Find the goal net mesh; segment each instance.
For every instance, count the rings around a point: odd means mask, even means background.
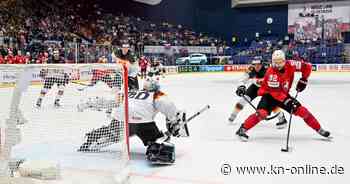
[[[0,98],[1,102],[0,123],[0,176],[23,177],[28,177],[41,180],[54,180],[59,183],[117,183],[124,180],[127,174],[125,170],[128,166],[129,156],[127,115],[127,69],[124,65],[112,64],[65,65],[34,65],[12,66],[8,65],[0,66]]]

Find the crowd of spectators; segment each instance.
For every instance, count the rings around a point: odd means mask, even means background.
[[[225,54],[228,55],[232,55],[232,62],[238,64],[243,64],[247,63],[252,60],[255,56],[261,56],[264,60],[269,61],[271,57],[273,50],[278,49],[282,49],[286,51],[286,55],[288,59],[301,59],[306,60],[312,63],[344,63],[346,57],[345,52],[345,46],[342,40],[315,40],[313,41],[309,40],[304,42],[299,41],[274,38],[267,38],[257,41],[253,41],[249,47],[238,50],[231,49],[227,48]]]
[[[155,45],[160,46],[169,44],[174,45],[199,46],[216,46],[223,43],[222,40],[210,37],[205,34],[196,32],[181,25],[177,25],[166,22],[156,23],[148,21],[138,17],[126,16],[122,14],[117,15],[105,12],[96,2],[92,1],[77,0],[75,1],[63,0],[50,2],[42,0],[30,0],[24,1],[4,0],[0,6],[0,43],[3,51],[1,56],[5,63],[16,63],[16,61],[12,62],[10,52],[16,56],[18,52],[25,55],[27,62],[34,63],[51,62],[53,57],[61,57],[63,62],[93,62],[104,61],[109,58],[112,51],[122,43],[128,42],[137,53],[141,54],[143,50],[144,45]]]

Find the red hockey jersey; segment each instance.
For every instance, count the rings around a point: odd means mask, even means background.
[[[286,62],[283,70],[281,71],[275,68],[269,67],[264,77],[264,79],[261,87],[258,92],[258,95],[261,96],[265,94],[269,94],[275,99],[282,102],[287,97],[290,89],[293,83],[294,77],[294,73],[297,71],[302,72],[302,78],[307,79],[310,75],[312,68],[311,64],[303,61],[290,60],[286,60]]]

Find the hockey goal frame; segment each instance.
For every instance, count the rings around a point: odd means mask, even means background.
[[[124,123],[126,140],[127,154],[127,159],[130,160],[129,130],[129,122],[128,113],[129,115],[128,106],[128,63],[121,63],[117,64],[38,64],[16,65],[11,65],[7,64],[3,65],[0,65],[0,88],[14,88],[11,99],[12,98],[10,106],[10,113],[9,117],[2,117],[4,122],[7,120],[4,118],[8,118],[7,121],[14,122],[22,121],[17,117],[19,109],[18,108],[18,104],[20,100],[20,94],[23,86],[18,86],[19,80],[21,80],[21,76],[20,72],[24,72],[28,69],[35,68],[78,68],[76,69],[87,67],[106,68],[110,68],[117,67],[122,71],[123,89],[124,98],[123,102],[124,108]],[[11,157],[10,152],[11,148],[10,148],[5,144],[6,140],[4,139],[7,135],[6,134],[6,126],[0,124],[0,162],[5,160],[9,160]],[[20,71],[15,81],[11,80],[4,82],[4,78],[1,74],[3,70],[16,71],[16,70]],[[128,179],[119,179],[122,178],[128,178],[130,173],[128,165],[130,164],[128,163],[126,170],[122,173],[115,173],[116,183],[123,183]],[[35,81],[29,80],[29,86],[36,85],[41,81]],[[7,177],[8,173],[2,173],[1,166],[1,162],[0,165],[0,177]],[[79,77],[73,81],[82,82]],[[12,128],[17,128],[16,126]]]

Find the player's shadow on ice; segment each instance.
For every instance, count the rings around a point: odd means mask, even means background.
[[[214,141],[221,142],[232,142],[236,143],[237,142],[241,142],[242,144],[251,143],[272,143],[270,144],[280,143],[284,141],[285,141],[285,137],[275,136],[256,136],[252,135],[251,137],[250,135],[248,142],[243,142],[238,138],[235,136],[231,138],[218,138],[214,139]],[[299,142],[311,141],[309,142],[318,141],[329,142],[333,142],[334,139],[320,138],[313,137],[311,136],[306,135],[304,136],[299,136],[291,137],[291,141]]]
[[[249,139],[250,142],[263,143],[273,143],[277,142],[280,143],[281,141],[285,141],[285,137],[275,136],[251,136]],[[311,135],[295,135],[297,136],[292,136],[290,139],[290,141],[297,142],[305,142],[307,141],[312,142],[317,141],[332,142],[332,139],[323,138],[319,137],[315,137]],[[239,141],[238,139],[235,140]]]
[[[310,83],[308,84],[317,85],[349,85],[350,83],[350,81],[348,80],[310,80]]]

